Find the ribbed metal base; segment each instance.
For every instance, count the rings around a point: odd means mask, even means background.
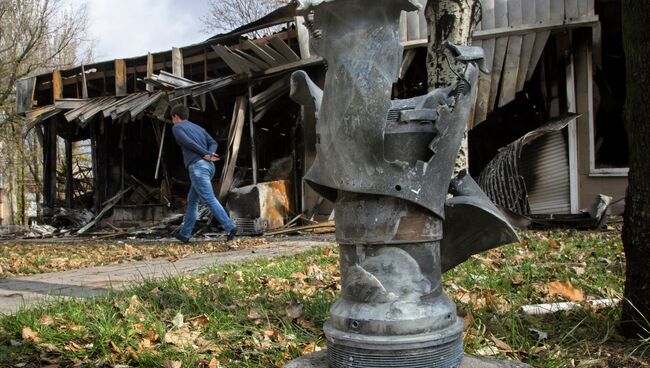
[[[328,343],[328,356],[330,368],[378,368],[388,367],[411,368],[455,368],[459,367],[462,359],[463,347],[462,338],[447,344],[421,349],[390,351],[376,351],[352,348],[342,345],[337,345],[332,343]]]
[[[328,322],[323,327],[328,340],[328,359],[330,368],[379,368],[388,367],[411,368],[459,368],[463,357],[463,345],[462,334],[463,324],[462,319],[457,318],[455,323],[442,330],[428,334],[399,336],[372,336],[348,333],[334,329]]]

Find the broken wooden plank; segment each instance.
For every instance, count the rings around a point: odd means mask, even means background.
[[[167,123],[163,123],[163,127],[162,136],[160,141],[158,157],[156,167],[154,179],[158,180],[158,176],[161,162],[162,158],[164,144],[167,127]]]
[[[52,96],[53,100],[62,99],[63,97],[63,83],[61,73],[59,70],[54,70],[52,73]]]
[[[267,70],[262,73],[264,75],[270,75],[278,73],[282,73],[293,69],[297,69],[309,66],[323,63],[324,59],[318,56],[316,56],[309,59],[301,60],[300,61],[282,65],[278,67],[274,67]]]
[[[286,58],[269,46],[263,43],[259,43],[258,46],[277,61],[277,62],[281,64],[285,64],[289,62]]]
[[[131,109],[129,111],[131,119],[134,119],[146,109],[150,106],[157,103],[165,94],[164,92],[159,92],[149,96],[149,98],[135,107]]]
[[[188,79],[173,74],[166,71],[160,71],[159,75],[151,75],[154,80],[168,84],[174,87],[189,87],[197,85],[198,83]]]
[[[298,42],[299,45],[300,57],[304,59],[311,57],[310,44],[310,33],[308,29],[305,24],[305,20],[303,16],[295,16],[294,22],[296,26]]]
[[[276,67],[282,65],[265,51],[256,44],[248,40],[244,40],[243,44],[249,49],[256,55],[272,67]]]
[[[407,39],[409,41],[422,39],[419,32],[420,31],[419,18],[418,11],[412,11],[406,13],[406,17]]]
[[[514,100],[517,90],[517,84],[521,55],[523,38],[519,35],[513,35],[508,38],[508,43],[502,77],[498,107],[501,107]],[[522,20],[522,0],[508,0],[508,26],[521,26]]]
[[[125,194],[135,187],[133,185],[121,191],[103,204],[103,208],[95,218],[79,230],[77,234],[81,235],[83,234],[96,225],[97,222],[102,219],[104,215],[114,207],[122,198]]]
[[[274,36],[269,40],[270,45],[277,51],[286,59],[290,62],[295,62],[300,60],[300,58],[286,43],[276,36]]]
[[[252,97],[250,100],[256,110],[260,106],[264,105],[270,101],[274,100],[277,96],[283,94],[290,89],[290,84],[288,78],[282,78],[275,82],[264,91]]]
[[[153,55],[149,51],[147,55],[147,60],[146,79],[150,79],[152,77],[154,70],[154,62]],[[148,83],[146,85],[146,90],[150,92],[153,92],[154,88],[154,86]]]
[[[407,37],[407,12],[403,11],[402,10],[400,14],[399,27],[399,32],[400,42],[403,44],[409,41]]]
[[[291,228],[266,233],[263,235],[268,236],[286,234],[298,232],[323,228],[330,228],[335,227],[335,221],[329,221],[317,224]]]
[[[230,50],[239,56],[244,58],[250,62],[256,65],[260,70],[264,70],[270,68],[270,65],[266,63],[262,60],[245,52],[241,50],[236,49],[232,49]]]
[[[531,33],[523,36],[519,67],[516,91],[518,92],[523,90],[524,84],[527,80],[528,70],[531,64],[531,60],[536,38],[536,33]],[[534,24],[536,21],[536,15],[535,0],[521,0],[522,16],[522,24]]]
[[[88,103],[90,101],[87,99],[74,99],[70,98],[68,99],[63,99],[55,100],[54,103],[55,107],[62,109],[71,110],[77,109],[82,107]]]
[[[473,126],[475,126],[486,120],[488,112],[488,108],[490,97],[492,78],[491,72],[493,67],[496,39],[486,39],[481,42],[485,55],[485,63],[488,73],[480,73],[478,87]],[[495,27],[495,0],[483,0],[483,17],[481,23],[481,30],[492,29]]]
[[[82,98],[88,99],[88,86],[87,81],[85,68],[84,64],[81,65],[82,93]]]
[[[36,84],[36,76],[18,80],[16,84],[16,113],[21,114],[31,110],[33,105],[35,88]]]
[[[234,55],[224,46],[220,45],[212,45],[213,50],[217,53],[230,69],[236,74],[245,74],[249,73],[250,69],[246,67],[238,60],[242,59]]]
[[[126,64],[123,59],[116,59],[114,62],[115,76],[114,74],[115,80],[115,96],[123,96],[127,94],[127,77]]]
[[[239,63],[250,71],[254,71],[258,72],[268,68],[269,67],[261,67],[256,63],[252,61],[248,60],[248,57],[252,57],[244,52],[240,50],[232,50],[228,48],[228,51]]]
[[[79,120],[79,125],[83,127],[87,124],[90,119],[91,119],[97,114],[102,111],[105,107],[110,105],[116,102],[116,97],[105,97],[99,99],[94,105],[91,109],[86,109],[78,115],[77,119]]]
[[[248,101],[246,97],[241,96],[236,99],[228,139],[228,145],[226,155],[217,193],[220,200],[223,200],[225,196],[228,192],[232,183],[235,167],[239,152],[240,144],[244,126]]]
[[[172,74],[178,77],[183,78],[184,78],[184,65],[183,60],[182,49],[181,48],[173,47],[171,52],[172,56]]]
[[[526,76],[526,80],[530,80],[535,70],[550,36],[551,31],[542,31],[536,33],[535,40],[531,57]],[[536,0],[535,3],[536,21],[543,23],[550,21],[551,17],[550,0]]]
[[[492,65],[491,76],[490,95],[488,103],[488,114],[493,111],[497,100],[501,79],[502,72],[506,54],[508,47],[508,37],[500,37],[496,39],[493,64]],[[494,0],[494,7],[495,27],[507,27],[508,25],[507,11],[508,1],[506,0]]]

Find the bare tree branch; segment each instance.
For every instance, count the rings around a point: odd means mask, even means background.
[[[200,19],[205,25],[204,33],[226,32],[252,22],[260,18],[281,6],[286,5],[289,0],[208,0],[209,10],[208,14]]]
[[[0,0],[0,170],[9,178],[8,186],[17,193],[41,186],[42,152],[33,136],[24,137],[24,119],[15,116],[15,91],[17,81],[28,76],[49,71],[56,68],[63,69],[77,64],[88,55],[92,54],[92,43],[85,39],[88,19],[86,5],[82,5],[75,8],[68,6],[66,0]],[[18,213],[14,218],[24,218],[24,214]]]

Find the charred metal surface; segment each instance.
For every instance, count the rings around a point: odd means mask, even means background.
[[[481,51],[474,48],[453,47],[457,60],[466,64],[465,72],[455,85],[437,89],[424,96],[391,101],[391,88],[397,77],[403,51],[398,38],[398,19],[402,10],[414,10],[414,3],[404,0],[328,0],[301,1],[301,9],[313,12],[314,28],[323,36],[313,40],[316,51],[326,58],[328,65],[324,91],[317,88],[304,73],[296,72],[292,77],[292,96],[317,123],[316,160],[305,178],[321,195],[336,202],[336,235],[340,245],[341,297],[330,309],[331,317],[325,324],[330,367],[457,367],[461,361],[463,320],[457,316],[455,305],[442,290],[441,273],[474,254],[517,238],[512,229],[470,177],[458,177],[453,184],[455,197],[446,203],[452,171],[475,95]],[[445,221],[445,207],[451,216]]]
[[[392,196],[416,203],[443,217],[444,200],[465,125],[461,123],[467,120],[474,98],[475,89],[466,89],[457,94],[452,93],[454,86],[433,91],[428,95],[409,100],[391,101],[392,84],[396,82],[403,49],[399,41],[397,20],[402,9],[416,10],[409,1],[330,1],[316,7],[315,26],[322,31],[323,37],[314,41],[315,50],[328,61],[328,70],[317,128],[317,157],[306,177],[322,195],[335,201],[338,190]],[[414,116],[415,120],[400,119],[402,110],[429,110],[429,117],[439,116],[435,121],[428,121],[430,134],[439,137],[444,134],[445,139],[427,139],[428,147],[415,140],[426,121]],[[378,148],[391,145],[404,147],[417,146],[423,152],[415,159],[404,159]],[[478,67],[469,63],[465,79],[472,83],[478,79]],[[391,138],[384,138],[396,129],[403,133],[397,142],[391,142]],[[452,110],[450,95],[457,99]]]
[[[461,173],[458,177],[454,178],[450,186],[450,192],[455,196],[447,201],[445,211],[447,217],[444,226],[444,237],[441,243],[441,251],[442,273],[446,272],[475,254],[506,244],[520,240],[513,227],[481,189],[475,181],[468,175]]]

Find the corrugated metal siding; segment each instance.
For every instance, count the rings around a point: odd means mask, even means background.
[[[570,185],[569,172],[568,151],[566,139],[562,131],[548,133],[543,137],[533,142],[523,150],[521,163],[523,172],[534,173],[533,177],[527,179],[528,202],[531,214],[571,214],[570,201]]]

